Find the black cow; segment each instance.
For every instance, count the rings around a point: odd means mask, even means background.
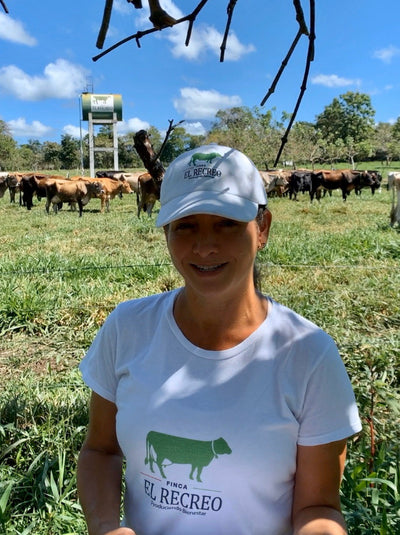
[[[114,178],[119,179],[119,177],[123,172],[124,171],[114,170],[108,170],[104,171],[96,171],[95,176],[97,178]]]
[[[352,170],[346,169],[348,170],[343,170],[343,174],[348,183],[347,190],[348,195],[354,189],[355,193],[358,194],[362,188],[366,187],[375,188],[377,183],[374,177],[368,171]]]
[[[311,191],[311,171],[294,171],[291,175],[289,179],[288,192],[289,190],[289,198],[297,201],[297,195],[299,192],[303,193]]]
[[[26,206],[29,211],[33,206],[33,197],[35,193],[39,200],[47,197],[46,188],[46,184],[47,180],[65,180],[65,177],[57,175],[51,175],[34,174],[22,176],[20,186],[22,193],[22,202],[24,206]],[[63,203],[59,203],[59,207],[60,209]]]
[[[7,176],[0,176],[0,197],[1,199],[4,195],[4,194],[8,187]]]
[[[375,191],[381,188],[382,176],[378,171],[374,170],[367,170],[366,172],[369,174],[372,180],[372,184],[370,186],[372,195],[374,195]],[[357,185],[355,189],[355,194],[360,195],[361,194],[361,190],[362,188]]]
[[[185,438],[161,433],[155,431],[151,431],[147,434],[146,441],[146,453],[145,464],[150,464],[150,469],[154,474],[153,464],[156,463],[163,478],[166,478],[163,468],[163,463],[167,458],[171,463],[182,464],[191,464],[190,480],[194,478],[194,473],[197,469],[197,475],[196,480],[201,483],[201,475],[202,469],[210,464],[212,460],[222,454],[231,454],[232,450],[223,438],[209,441],[203,441]],[[152,452],[156,455],[154,459]]]
[[[46,197],[46,190],[44,184],[46,177],[43,175],[37,175],[33,174],[31,175],[24,175],[21,179],[20,187],[22,192],[22,201],[24,206],[30,211],[33,206],[33,197],[35,193],[39,199]]]

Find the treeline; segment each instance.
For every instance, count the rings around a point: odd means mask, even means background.
[[[316,118],[315,123],[298,121],[294,123],[278,166],[308,167],[325,166],[333,167],[340,162],[345,162],[355,168],[358,161],[380,161],[390,166],[391,160],[400,160],[400,116],[394,124],[374,121],[375,113],[369,95],[357,92],[348,92],[333,99]],[[175,128],[169,138],[160,159],[167,165],[179,154],[203,143],[216,142],[237,148],[249,155],[260,169],[270,169],[273,165],[291,114],[284,112],[280,119],[275,118],[274,109],[265,111],[257,107],[235,107],[228,109],[220,110],[208,132],[202,136],[191,135],[185,129],[184,124]],[[34,138],[21,146],[14,140],[5,122],[0,120],[0,171],[25,170],[77,170],[89,168],[89,143],[87,135],[82,141],[67,134],[62,135],[60,143],[49,141],[41,142]],[[134,132],[118,137],[119,169],[128,169],[142,167],[142,163],[134,148]],[[100,128],[95,138],[95,147],[113,147],[112,128],[107,125]],[[95,161],[96,168],[113,168],[113,152],[96,152]],[[160,131],[152,126],[149,130],[154,148],[158,150],[163,140]]]

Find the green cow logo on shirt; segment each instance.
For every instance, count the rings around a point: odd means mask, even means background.
[[[221,454],[231,454],[232,450],[224,439],[220,438],[209,441],[203,441],[170,435],[154,431],[150,431],[147,435],[146,440],[146,453],[145,464],[150,464],[150,470],[154,473],[153,465],[156,464],[162,477],[166,478],[163,462],[168,459],[173,464],[187,464],[191,465],[191,469],[189,477],[192,481],[197,470],[196,480],[202,483],[201,476],[202,470]]]

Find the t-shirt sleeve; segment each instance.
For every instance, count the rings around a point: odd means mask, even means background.
[[[360,431],[362,427],[354,394],[347,372],[336,347],[332,340],[312,371],[307,382],[302,409],[299,416],[300,427],[298,439],[298,445],[312,446],[331,442],[349,437]]]
[[[84,382],[97,394],[111,402],[115,402],[117,385],[116,364],[117,328],[116,330],[116,311],[114,310],[108,317],[103,325],[98,332],[90,347],[79,366]]]

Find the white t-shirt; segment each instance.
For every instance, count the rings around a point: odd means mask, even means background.
[[[178,289],[174,291],[122,303],[108,317],[80,366],[84,380],[91,389],[117,406],[117,436],[126,460],[125,524],[141,535],[288,535],[292,533],[290,520],[297,445],[312,446],[346,438],[359,431],[361,427],[353,392],[345,369],[333,340],[323,331],[291,310],[271,300],[270,312],[259,328],[237,346],[223,351],[212,351],[199,348],[186,339],[175,322],[172,311]]]

